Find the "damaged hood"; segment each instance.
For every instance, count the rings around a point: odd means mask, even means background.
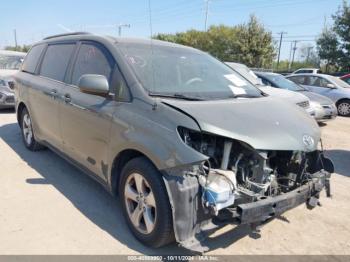
[[[162,99],[163,104],[170,106],[191,116],[197,121],[202,131],[234,139],[242,141],[256,149],[265,150],[282,150],[305,151],[314,151],[320,139],[320,130],[315,120],[308,115],[305,111],[297,106],[272,97],[260,97],[262,98],[240,99],[233,99],[209,101],[187,101],[176,99]]]

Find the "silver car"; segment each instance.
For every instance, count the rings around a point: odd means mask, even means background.
[[[162,41],[103,37],[85,33],[73,33],[47,38],[34,45],[26,57],[20,72],[16,76],[16,112],[25,147],[33,151],[48,147],[95,179],[114,195],[118,194],[125,221],[120,221],[120,226],[128,226],[135,237],[147,246],[160,247],[176,240],[182,247],[204,252],[207,248],[203,240],[208,230],[227,224],[249,225],[254,229],[263,222],[303,203],[312,208],[318,205],[321,191],[325,190],[330,197],[330,177],[334,169],[332,162],[325,157],[320,145],[321,134],[317,123],[301,108],[263,94],[260,90],[227,66],[204,52],[191,48]]]
[[[0,108],[14,108],[15,103],[14,98],[14,83],[13,76],[19,69],[22,63],[26,53],[11,51],[4,50],[0,50]]]
[[[309,91],[303,87],[289,80],[280,74],[273,73],[259,72],[255,72],[258,77],[262,79],[263,83],[269,86],[282,89],[287,90],[293,91],[304,95],[310,99],[310,105],[314,110],[315,116],[314,114],[315,119],[319,122],[324,122],[333,119],[337,116],[337,109],[333,101],[326,97]]]
[[[299,85],[301,85],[310,91],[325,96],[329,98],[334,102],[337,107],[338,114],[342,116],[350,116],[350,85],[340,79],[336,77],[324,74],[300,74],[296,75],[291,75],[286,77]]]
[[[295,104],[303,108],[310,116],[315,117],[316,113],[314,107],[311,106],[311,103],[309,98],[303,94],[281,89],[275,89],[261,81],[261,79],[250,69],[245,65],[240,63],[228,62],[224,63],[240,74],[250,82],[256,86],[265,93],[274,97],[282,99],[285,101]]]

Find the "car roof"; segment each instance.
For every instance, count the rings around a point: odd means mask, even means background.
[[[258,71],[254,71],[255,74],[260,75],[268,75],[275,76],[280,75],[280,74],[272,72],[268,72]]]
[[[319,70],[319,68],[301,68],[294,71],[305,70]]]
[[[341,79],[350,77],[350,73],[348,74],[347,74],[341,77]]]
[[[26,54],[27,53],[15,51],[5,50],[0,50],[0,54],[2,55],[15,56],[23,56],[23,58]]]
[[[68,41],[90,40],[95,41],[108,42],[111,44],[123,43],[124,44],[136,44],[158,46],[174,47],[178,48],[187,49],[194,51],[201,52],[200,50],[190,47],[174,43],[154,39],[146,38],[121,37],[115,37],[106,35],[106,36],[101,35],[97,35],[85,32],[75,32],[71,33],[63,34],[51,36],[45,38],[41,41],[34,45],[45,43],[50,43]]]
[[[315,73],[302,73],[298,74],[292,74],[287,76],[287,77],[298,76],[316,76],[327,77],[331,77],[331,75]]]

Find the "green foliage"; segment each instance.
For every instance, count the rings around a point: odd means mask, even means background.
[[[294,61],[289,71],[289,67],[290,61],[288,60],[283,60],[281,61],[280,61],[278,69],[276,72],[292,72],[298,70],[296,69],[305,68],[318,68],[319,66],[320,65],[311,60],[307,61]],[[273,64],[273,68],[276,68],[277,62],[274,62]]]
[[[191,30],[184,32],[173,34],[157,34],[154,38],[161,40],[172,42],[189,46],[205,51],[223,61],[232,61],[242,63],[252,67],[271,67],[275,54],[272,35],[271,32],[266,30],[262,24],[258,21],[256,17],[252,15],[248,23],[230,27],[225,25],[211,26],[206,32],[195,30]]]
[[[338,39],[336,33],[332,31],[327,28],[325,28],[320,36],[317,40],[317,48],[319,56],[321,59],[325,60],[326,64],[326,72],[328,72],[329,66],[337,67],[339,61],[342,54],[341,50],[339,48],[339,44]]]
[[[340,40],[341,55],[340,59],[340,63],[342,67],[348,69],[346,70],[350,70],[350,8],[346,1],[343,1],[343,5],[339,9],[337,13],[333,16],[334,22],[334,30],[338,36]]]
[[[350,8],[346,0],[344,0],[342,6],[340,7],[335,15],[333,15],[334,24],[331,29],[326,27],[323,31],[319,37],[317,41],[317,47],[320,58],[326,62],[325,71],[337,71],[339,70],[350,71]]]
[[[30,45],[25,45],[21,46],[16,46],[18,47],[12,46],[7,46],[6,45],[5,50],[15,51],[24,52],[28,52],[31,47]]]

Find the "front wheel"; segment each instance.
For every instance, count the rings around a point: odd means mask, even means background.
[[[24,108],[21,113],[21,122],[22,138],[24,143],[27,148],[32,151],[36,151],[44,148],[41,144],[36,141],[34,135],[32,124],[32,120],[28,111],[26,108]]]
[[[174,240],[172,217],[172,213],[166,189],[160,173],[149,160],[143,157],[139,157],[131,160],[126,164],[122,171],[119,187],[119,195],[125,218],[129,228],[137,239],[147,246],[156,247],[160,247],[170,243]]]
[[[344,101],[340,101],[337,106],[338,114],[341,116],[350,116],[350,100],[342,100]]]

